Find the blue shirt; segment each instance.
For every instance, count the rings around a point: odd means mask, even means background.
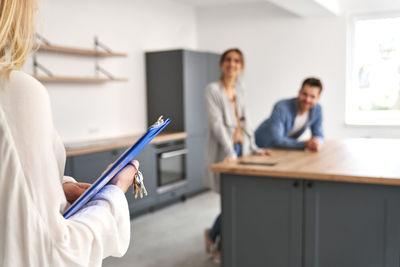
[[[310,110],[309,119],[305,127],[291,137],[288,137],[293,127],[294,121],[298,113],[297,102],[297,98],[290,99],[286,99],[278,102],[274,106],[271,117],[262,122],[255,132],[255,139],[257,146],[266,148],[271,147],[282,148],[305,149],[305,142],[300,142],[296,139],[309,127],[311,128],[312,136],[315,136],[323,140],[322,119],[322,108],[318,103]]]

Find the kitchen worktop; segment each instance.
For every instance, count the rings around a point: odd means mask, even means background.
[[[221,162],[213,165],[211,169],[215,172],[223,173],[270,177],[295,178],[313,180],[376,184],[389,185],[400,185],[400,159],[398,156],[400,149],[400,139],[360,139],[326,140],[320,152],[303,151],[295,150],[273,149],[273,155],[268,157],[262,156],[248,156],[231,163]],[[261,165],[263,164],[276,164],[272,166]],[[244,161],[249,164],[239,164]]]
[[[120,137],[104,139],[92,141],[85,141],[65,144],[67,156],[74,156],[81,155],[98,152],[115,149],[127,147],[131,146],[136,140],[140,138],[142,134],[138,134],[136,135],[124,136]],[[174,133],[162,133],[155,137],[150,143],[157,143],[168,142],[178,140],[185,139],[187,136],[185,132],[178,132]]]

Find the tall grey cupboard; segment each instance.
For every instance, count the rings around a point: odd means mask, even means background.
[[[205,156],[207,128],[206,111],[204,101],[204,89],[208,83],[219,79],[220,74],[219,65],[219,55],[214,53],[185,50],[170,50],[166,51],[150,52],[146,53],[147,108],[147,116],[148,122],[156,120],[160,114],[171,118],[172,122],[165,130],[172,132],[187,132],[187,137],[186,144],[188,152],[186,162],[186,170],[188,183],[186,190],[188,194],[202,190],[204,186],[203,178],[205,166]]]

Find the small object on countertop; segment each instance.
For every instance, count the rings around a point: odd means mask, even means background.
[[[257,162],[249,161],[245,161],[241,160],[243,161],[239,161],[239,164],[246,165],[252,165],[269,166],[274,166],[278,164],[277,162]]]

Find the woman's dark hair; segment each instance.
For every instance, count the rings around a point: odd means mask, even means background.
[[[311,86],[314,87],[319,87],[320,91],[321,94],[323,87],[322,83],[319,79],[314,77],[310,77],[310,78],[305,79],[302,84],[301,89],[303,89],[305,85]]]
[[[236,48],[232,48],[227,50],[221,55],[220,61],[220,65],[222,65],[222,63],[223,63],[225,59],[228,54],[228,53],[233,52],[235,52],[239,54],[240,56],[240,60],[243,67],[244,65],[244,58],[243,54],[240,49]]]

